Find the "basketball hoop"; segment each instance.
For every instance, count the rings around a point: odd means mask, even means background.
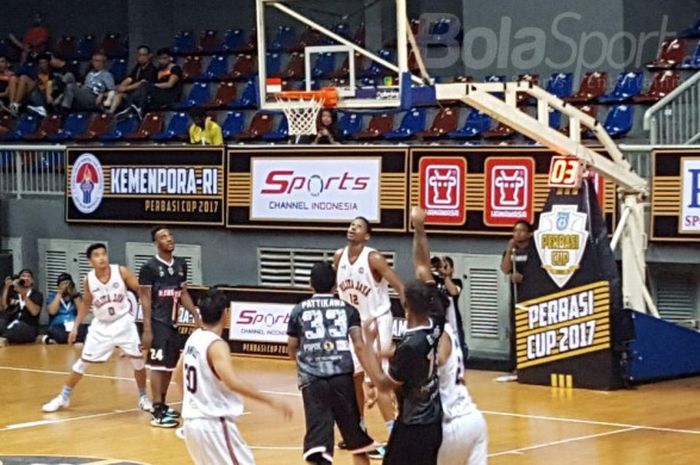
[[[335,108],[338,98],[337,89],[333,88],[324,88],[318,91],[288,91],[276,92],[275,97],[287,119],[288,125],[288,133],[290,136],[313,135],[317,135],[317,119],[319,111],[323,108]]]

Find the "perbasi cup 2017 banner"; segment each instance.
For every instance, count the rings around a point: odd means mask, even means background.
[[[380,191],[381,159],[377,157],[358,157],[354,158],[310,159],[280,158],[252,158],[252,187],[253,191],[250,213],[251,220],[291,220],[314,221],[349,221],[358,216],[363,216],[372,222],[380,220]]]

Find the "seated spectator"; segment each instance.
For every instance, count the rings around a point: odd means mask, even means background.
[[[10,343],[29,343],[35,341],[38,333],[39,317],[43,303],[43,295],[33,288],[34,283],[33,274],[30,269],[23,269],[17,276],[5,278],[4,286],[0,299],[0,348]]]
[[[221,128],[212,118],[208,117],[203,109],[199,108],[195,108],[190,111],[190,116],[193,122],[189,129],[190,144],[213,145],[223,145],[223,137]]]
[[[103,52],[99,51],[93,54],[91,62],[92,68],[85,78],[84,84],[80,85],[74,82],[66,85],[62,100],[60,104],[60,108],[63,113],[68,113],[72,111],[96,110],[100,107],[108,92],[114,89],[115,85],[113,76],[106,68],[107,57]]]
[[[48,106],[53,107],[58,107],[63,99],[67,86],[76,82],[76,77],[79,73],[59,54],[53,53],[51,57],[50,64],[52,74],[47,86],[46,98]]]
[[[5,105],[9,105],[9,101],[10,83],[13,79],[16,79],[14,72],[10,70],[10,65],[8,60],[6,56],[0,55],[0,108],[5,109],[9,111]]]
[[[158,67],[157,77],[155,83],[149,83],[139,87],[130,97],[128,103],[128,110],[134,110],[141,118],[145,110],[152,109],[157,109],[169,106],[181,100],[182,93],[183,80],[183,73],[181,67],[173,63],[173,58],[168,48],[162,48],[157,51]]]
[[[155,83],[157,79],[157,71],[152,61],[152,56],[150,48],[145,45],[140,45],[137,50],[137,61],[129,76],[124,79],[121,83],[117,85],[112,98],[105,101],[105,106],[108,107],[107,113],[114,114],[122,103],[126,95],[133,92],[148,83]]]
[[[336,120],[335,113],[328,109],[323,109],[320,113],[317,122],[317,134],[311,143],[314,144],[324,144],[337,145],[341,143],[341,138],[336,128]]]
[[[13,34],[8,35],[11,44],[18,48],[21,52],[21,63],[24,64],[28,57],[35,57],[42,53],[46,52],[48,47],[49,33],[48,29],[43,24],[43,16],[39,11],[33,14],[32,22],[32,26],[27,29],[21,40]]]
[[[9,110],[13,117],[17,117],[21,106],[26,103],[28,109],[42,116],[46,116],[46,99],[47,85],[51,78],[52,74],[50,64],[51,55],[45,53],[38,57],[36,74],[32,75],[26,73],[19,76],[15,79],[10,79],[9,92]]]
[[[47,310],[50,316],[50,320],[46,335],[42,337],[42,342],[46,344],[66,344],[68,341],[68,335],[74,326],[77,313],[76,299],[81,299],[80,293],[77,290],[71,275],[67,273],[61,273],[57,279],[57,291],[50,291],[47,297]],[[81,340],[80,328],[79,330],[78,337],[78,342],[83,342],[84,338],[84,333]]]

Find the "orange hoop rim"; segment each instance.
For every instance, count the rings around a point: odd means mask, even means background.
[[[280,100],[288,101],[301,100],[314,100],[323,101],[323,108],[332,108],[336,107],[338,100],[338,93],[336,88],[331,87],[327,87],[316,91],[283,91],[275,93],[275,97]]]

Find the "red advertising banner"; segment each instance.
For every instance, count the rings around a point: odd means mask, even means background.
[[[535,165],[534,158],[518,158],[488,157],[485,162],[485,185],[484,224],[491,226],[512,226],[516,221],[524,220],[530,223],[534,222],[534,187]]]
[[[459,157],[423,157],[420,161],[419,169],[420,205],[427,213],[426,224],[454,224],[459,225],[464,223],[466,216],[466,201],[465,188],[467,165],[466,159]]]

